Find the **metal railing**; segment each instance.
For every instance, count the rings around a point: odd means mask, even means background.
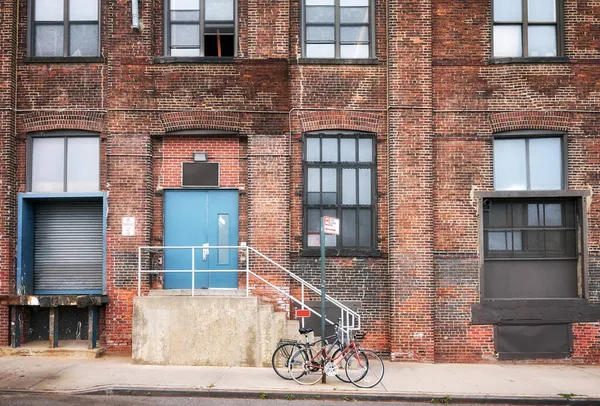
[[[279,294],[289,299],[304,309],[321,318],[321,314],[306,304],[307,293],[321,298],[321,290],[293,273],[254,248],[245,245],[237,246],[214,246],[204,245],[202,246],[144,246],[138,247],[138,296],[142,295],[142,274],[187,273],[191,273],[191,295],[195,297],[195,275],[205,273],[229,273],[236,272],[245,273],[246,277],[246,297],[250,296],[251,287],[250,282],[251,276],[274,290]],[[196,269],[196,261],[197,251],[200,250],[205,259],[210,250],[225,250],[235,250],[246,255],[240,257],[240,262],[245,263],[245,267],[241,269]],[[251,254],[265,261],[284,273],[300,284],[300,298],[296,297],[270,282],[251,269]],[[339,324],[344,340],[348,340],[353,331],[358,331],[361,327],[360,315],[326,293],[326,300],[339,309],[341,314]],[[191,267],[187,269],[164,269],[164,255],[168,250],[191,251]],[[162,259],[158,262],[161,268],[153,269],[152,264],[158,258]],[[337,323],[326,317],[326,322],[332,325]],[[144,260],[144,255],[148,255],[148,260]],[[148,269],[144,269],[144,265],[148,265]],[[301,321],[304,327],[304,317]],[[158,256],[152,259],[151,255]]]

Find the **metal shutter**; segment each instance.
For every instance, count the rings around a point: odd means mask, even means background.
[[[41,202],[37,204],[35,209],[34,268],[34,288],[36,292],[42,290],[102,290],[103,284],[103,217],[102,202],[96,201],[91,202],[72,201],[68,202]]]

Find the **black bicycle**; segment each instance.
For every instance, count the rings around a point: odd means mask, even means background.
[[[337,325],[335,325],[336,333],[325,338],[326,349],[324,353],[321,349],[313,357],[313,348],[321,343],[321,340],[317,340],[311,343],[307,337],[314,330],[309,328],[300,328],[299,333],[304,336],[304,340],[280,340],[278,346],[272,356],[272,366],[276,374],[284,379],[298,381],[307,372],[296,368],[290,371],[289,364],[293,354],[300,350],[312,359],[315,364],[313,369],[321,371],[322,354],[332,354],[335,359],[339,358],[339,354],[343,351],[343,346],[341,345],[340,332]],[[344,382],[349,383],[352,381],[345,375],[345,361],[343,365],[336,370],[335,377]],[[329,340],[334,340],[330,345]]]

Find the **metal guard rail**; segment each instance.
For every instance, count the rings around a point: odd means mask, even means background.
[[[191,280],[192,284],[191,295],[195,297],[195,274],[208,272],[215,273],[220,273],[241,272],[246,273],[246,297],[250,296],[250,286],[249,281],[251,275],[276,291],[312,313],[321,318],[321,314],[314,309],[306,305],[305,300],[305,287],[314,293],[321,297],[321,290],[293,273],[254,248],[249,246],[210,246],[144,246],[138,247],[138,296],[141,296],[141,292],[142,274],[173,273],[177,273],[190,272],[192,275]],[[230,249],[244,250],[246,255],[245,258],[246,265],[245,269],[229,270],[195,270],[195,256],[196,250],[206,250]],[[301,284],[301,298],[299,299],[281,289],[254,272],[250,270],[250,255],[251,251],[276,267]],[[159,254],[169,249],[176,250],[191,250],[191,269],[170,270],[160,269],[154,269],[142,270],[142,253],[145,252],[149,254]],[[342,332],[342,342],[347,342],[353,331],[358,331],[361,327],[360,315],[348,307],[332,297],[326,294],[326,300],[340,309],[341,315],[339,328]],[[325,317],[326,322],[332,325],[337,323]],[[304,318],[302,318],[302,324],[304,327]]]

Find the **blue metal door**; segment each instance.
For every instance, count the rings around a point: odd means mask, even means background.
[[[165,192],[164,207],[164,246],[200,246],[207,244],[214,246],[236,246],[238,242],[238,192],[234,190],[170,190]],[[218,288],[237,288],[238,251],[234,249],[195,249],[195,270],[231,270],[236,272],[212,272],[196,273],[194,284],[195,289]],[[190,249],[167,249],[165,253],[165,270],[191,270],[192,254]],[[165,273],[165,289],[192,289],[191,272],[179,272],[177,273]]]
[[[207,191],[208,196],[207,219],[208,241],[211,246],[238,246],[238,190],[215,190],[213,191]],[[210,270],[234,270],[237,272],[217,272],[208,274],[209,282],[209,288],[238,288],[238,253],[237,249],[218,249],[216,250],[210,250],[208,257],[208,266]]]

